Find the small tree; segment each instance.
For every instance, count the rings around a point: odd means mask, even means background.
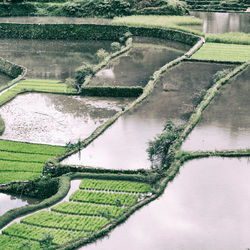
[[[96,52],[96,56],[98,63],[102,62],[109,54],[105,49],[100,49]]]
[[[121,44],[118,42],[115,42],[111,43],[111,50],[114,52],[119,51],[121,48]]]
[[[86,76],[93,74],[93,66],[91,64],[83,63],[82,66],[79,67],[76,71],[76,88],[79,93],[80,90],[82,85],[85,80]]]

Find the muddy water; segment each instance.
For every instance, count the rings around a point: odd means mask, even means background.
[[[87,97],[71,96],[48,94],[31,94],[19,95],[12,101],[0,108],[0,112],[5,122],[5,131],[1,138],[4,139],[40,143],[64,145],[70,141],[75,143],[79,138],[84,139],[92,133],[94,129],[118,112],[131,101],[131,99],[121,98],[101,98]]]
[[[125,54],[114,60],[104,69],[98,72],[89,85],[96,86],[140,86],[144,87],[147,83],[151,75],[158,69],[167,63],[173,60],[183,54],[185,50],[183,48],[184,45],[180,44],[181,47],[178,50],[171,47],[166,47],[170,44],[161,39],[136,38],[134,42],[133,47],[130,51]]]
[[[163,195],[157,200],[142,208],[133,215],[123,224],[114,229],[107,237],[80,249],[85,250],[114,250],[118,249],[123,250],[153,250],[151,249],[164,250],[168,249],[175,250],[203,250],[218,249],[223,250],[248,249],[250,244],[249,236],[250,220],[249,212],[250,208],[250,187],[249,183],[250,169],[250,164],[249,159],[232,159],[213,158],[207,159],[194,160],[185,164],[180,170],[180,174],[176,176],[173,182],[168,185]]]
[[[79,164],[97,166],[112,169],[127,169],[150,168],[150,163],[146,152],[148,141],[153,139],[156,134],[161,132],[164,124],[167,120],[174,120],[180,123],[183,123],[192,110],[197,99],[204,89],[208,88],[212,83],[212,76],[219,70],[229,67],[228,65],[222,64],[200,63],[194,63],[184,62],[166,72],[157,84],[152,94],[144,101],[122,117],[98,138],[86,148],[81,151],[81,159],[77,153],[62,162],[65,164]]]
[[[9,84],[8,83],[12,80],[12,78],[3,73],[0,72],[0,88],[5,86]]]
[[[1,57],[8,59],[10,61],[28,68],[27,77],[31,78],[50,79],[57,79],[64,80],[69,77],[74,77],[76,68],[80,66],[82,62],[95,63],[94,55],[99,49],[103,48],[109,51],[110,49],[110,41],[70,41],[54,40],[50,41],[44,40],[28,40],[6,39],[0,39],[0,49]]]
[[[32,198],[29,198],[14,196],[6,194],[0,193],[0,216],[2,215],[9,210],[12,209],[23,206],[27,205],[32,204],[38,203],[40,200]]]
[[[250,13],[227,13],[205,12],[197,12],[192,11],[190,14],[196,17],[203,19],[204,22],[202,32],[207,33],[218,33],[235,32],[239,32],[250,33]]]
[[[200,121],[198,124],[187,138],[182,147],[183,150],[213,150],[248,148],[250,147],[250,118],[249,114],[250,102],[250,88],[249,84],[250,74],[250,66],[246,71],[242,72],[238,77],[234,78],[226,85],[221,89],[220,94],[216,96],[212,102],[203,113]]]

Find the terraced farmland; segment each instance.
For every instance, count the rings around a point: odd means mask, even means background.
[[[36,144],[32,144],[19,142],[0,140],[0,184],[8,183],[13,181],[17,181],[32,180],[40,176],[43,170],[43,166],[47,161],[55,156],[64,152],[66,148],[62,147],[55,146]]]

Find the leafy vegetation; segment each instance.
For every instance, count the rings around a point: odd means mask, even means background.
[[[21,142],[8,141],[4,140],[0,140],[0,184],[7,183],[13,181],[20,180],[18,181],[31,180],[37,178],[40,176],[43,170],[44,163],[54,156],[61,153],[65,151],[64,147],[46,145],[25,143]]]
[[[34,225],[42,227],[54,228],[70,230],[83,231],[89,231],[89,232],[98,230],[104,226],[108,223],[108,219],[101,217],[90,216],[86,216],[68,215],[45,211],[41,211],[41,212],[36,213],[22,219],[21,222],[24,223],[31,225]]]
[[[171,28],[179,30],[188,31],[196,33],[192,28],[184,27],[188,25],[192,27],[192,25],[196,26],[198,25],[202,26],[203,22],[204,21],[200,19],[195,17],[189,16],[169,16],[141,15],[132,15],[134,16],[118,17],[114,18],[112,22],[113,24],[122,25],[145,27],[152,27],[167,28]]]
[[[108,219],[112,217],[117,217],[121,215],[124,211],[124,208],[115,206],[110,206],[106,205],[106,206],[98,204],[90,203],[82,203],[66,202],[62,202],[52,208],[51,210],[57,212],[70,214],[83,215],[90,215],[101,216],[105,217],[109,215]]]
[[[230,33],[214,34],[206,34],[206,36],[205,37],[207,42],[219,43],[234,44],[250,45],[250,34],[241,32],[228,32]]]
[[[199,51],[194,54],[191,58],[205,60],[226,61],[237,61],[242,62],[250,60],[250,46],[248,45],[225,44],[221,43],[205,43],[205,44]]]
[[[168,151],[173,142],[179,137],[180,133],[183,129],[183,127],[175,125],[172,121],[168,121],[164,127],[163,132],[155,137],[154,140],[149,142],[149,145],[147,150],[149,158],[151,162],[151,167],[154,168],[159,168],[164,166],[164,165],[168,162],[166,161],[171,159],[167,158],[168,154],[172,153]]]
[[[130,206],[136,203],[139,197],[139,195],[132,194],[118,193],[97,192],[79,190],[78,190],[70,196],[70,201],[89,202],[100,204],[114,205],[123,206]]]
[[[47,228],[30,225],[22,223],[13,223],[13,224],[4,230],[3,229],[3,234],[6,235],[10,236],[14,236],[30,240],[34,240],[39,241],[43,240],[47,233],[48,234],[52,237],[52,244],[59,245],[71,241],[80,237],[84,237],[88,235],[88,233],[79,231],[66,230],[58,229]]]
[[[128,192],[145,193],[149,192],[151,189],[150,185],[145,183],[134,182],[128,181],[105,180],[90,179],[86,179],[84,178],[81,183],[80,186],[81,189],[103,190],[108,191],[119,191]]]

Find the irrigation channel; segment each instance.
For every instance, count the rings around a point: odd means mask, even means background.
[[[248,158],[205,158],[186,162],[174,180],[157,200],[140,209],[123,224],[114,230],[109,236],[81,248],[86,250],[97,249],[145,249],[246,249],[250,246],[248,233],[250,225],[249,213],[250,205],[250,191],[248,178],[250,171]],[[161,132],[166,120],[172,120],[179,124],[186,124],[193,110],[202,99],[207,90],[214,84],[214,74],[225,69],[233,69],[236,65],[226,63],[185,60],[163,73],[157,81],[152,93],[142,102],[122,116],[100,136],[80,152],[65,159],[62,163],[72,165],[83,165],[113,169],[150,169],[150,164],[146,151],[148,141],[153,139],[156,134]],[[99,126],[135,100],[131,98],[99,98],[33,93],[19,95],[10,102],[0,108],[0,112],[5,122],[6,129],[0,139],[63,145],[70,140],[74,142],[87,137]],[[198,125],[184,142],[182,150],[201,150],[249,148],[249,117],[247,117],[249,105],[249,89],[247,85],[250,73],[249,65],[247,70],[230,80],[229,84],[225,85],[204,112]],[[13,40],[13,47],[9,46],[9,40],[0,40],[0,49],[9,61],[24,65],[29,69],[27,77],[64,80],[74,75],[75,68],[79,66],[83,60],[94,63],[93,54],[100,48],[108,48],[111,43],[89,42],[33,41]],[[90,81],[89,86],[139,86],[144,87],[157,69],[185,53],[189,47],[164,42],[158,39],[135,38],[133,48],[128,52],[113,60]],[[39,221],[35,219],[29,226],[42,230],[41,221],[50,232],[67,231],[67,237],[80,237],[73,226],[76,221],[72,222],[72,230],[53,226],[46,227],[46,217],[41,214]],[[83,193],[90,190],[78,190],[81,179],[71,181],[71,188],[67,195],[56,206],[68,201],[73,192]],[[1,204],[8,201],[9,209],[25,205],[31,201],[19,199],[14,203],[9,196],[0,195]],[[50,22],[50,18],[15,18],[11,20],[1,18],[1,22]],[[58,22],[84,23],[89,20],[57,18]],[[53,211],[55,215],[73,219],[73,215],[68,212]],[[92,193],[119,193],[119,195],[129,195],[116,190],[94,191]],[[27,222],[41,212],[40,211],[21,218]],[[105,216],[94,214],[90,220],[107,220]],[[215,33],[227,31],[223,22],[219,22],[224,27],[212,30]],[[237,31],[247,32],[242,20]],[[4,229],[8,231],[9,226],[16,222],[21,222],[19,218],[9,223]],[[236,24],[229,18],[230,27],[235,31]],[[15,238],[21,238],[22,231],[16,230]],[[206,32],[210,32],[214,24],[207,24]],[[131,191],[130,198],[140,196],[135,191]],[[43,61],[51,61],[51,65],[43,65]],[[24,50],[30,56],[24,60]],[[37,55],[34,48],[38,48],[41,53]],[[214,19],[218,22],[219,18],[214,13]],[[90,50],[78,49],[91,46]],[[70,203],[79,203],[80,200],[74,200]],[[50,211],[50,207],[43,210],[42,212]],[[69,63],[65,56],[73,60]],[[77,223],[82,227],[85,223]],[[67,67],[70,63],[72,68]]]

